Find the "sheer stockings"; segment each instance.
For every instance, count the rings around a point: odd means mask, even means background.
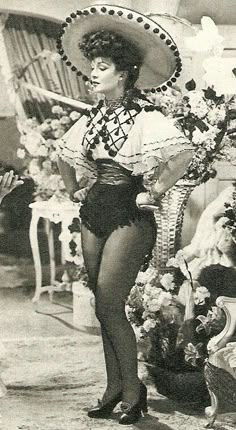
[[[108,400],[112,398],[122,389],[122,400],[133,405],[139,400],[140,382],[138,378],[136,339],[132,328],[126,317],[125,310],[125,303],[131,289],[135,282],[136,277],[146,255],[154,244],[155,240],[152,224],[147,220],[143,219],[136,221],[129,226],[115,229],[108,238],[98,238],[82,225],[82,243],[84,259],[90,282],[95,295],[96,315],[101,325],[107,376],[107,388],[103,398]]]

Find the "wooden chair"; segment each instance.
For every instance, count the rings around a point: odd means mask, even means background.
[[[226,315],[226,323],[224,328],[221,333],[211,339],[208,344],[209,358],[205,366],[205,377],[211,400],[211,405],[206,408],[205,411],[208,422],[207,427],[212,429],[219,410],[236,411],[236,298],[219,296],[215,304],[224,311]]]

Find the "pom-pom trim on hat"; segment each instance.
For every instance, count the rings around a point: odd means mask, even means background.
[[[125,16],[124,12],[121,10],[116,11],[113,9],[108,9],[104,6],[99,7],[91,7],[90,10],[86,9],[76,11],[71,13],[65,20],[62,24],[62,27],[59,33],[59,37],[56,44],[58,51],[66,65],[74,72],[86,82],[90,79],[74,66],[65,54],[63,47],[62,40],[61,40],[67,28],[74,20],[90,14],[101,13],[107,14],[112,16],[116,14],[121,17],[121,16]],[[164,29],[160,27],[155,26],[152,30],[153,33],[159,36],[159,37],[167,46],[173,53],[175,57],[176,62],[176,66],[174,71],[172,75],[167,81],[155,88],[143,89],[144,93],[165,91],[175,83],[180,74],[182,70],[182,63],[180,59],[180,54],[177,47],[173,41],[168,37],[170,37],[168,33],[166,34]],[[145,30],[150,30],[151,27],[149,23],[145,23],[143,16],[138,16],[136,20],[138,24],[142,24]],[[134,15],[129,11],[126,15],[126,18],[130,20],[134,19]],[[155,25],[159,25],[156,22]]]

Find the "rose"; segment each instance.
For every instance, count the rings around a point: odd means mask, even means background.
[[[81,115],[79,112],[75,111],[74,111],[69,114],[71,115],[69,115],[72,121],[75,121],[79,119]]]
[[[145,331],[148,332],[152,329],[156,327],[157,322],[153,319],[149,318],[148,317],[146,321],[144,321],[143,326],[142,326]]]
[[[51,128],[54,130],[58,130],[56,129],[60,128],[61,125],[60,120],[57,119],[53,119],[51,122]]]
[[[64,112],[61,106],[55,105],[57,106],[53,106],[52,109],[52,113],[58,115],[62,115]]]
[[[60,124],[65,125],[67,125],[71,123],[71,118],[67,116],[64,116],[60,118]]]
[[[165,275],[164,274],[160,280],[161,285],[167,290],[167,291],[172,290],[175,288],[174,278],[173,274],[167,273]]]
[[[20,148],[18,148],[17,151],[17,157],[21,159],[24,159],[26,154],[25,150]]]

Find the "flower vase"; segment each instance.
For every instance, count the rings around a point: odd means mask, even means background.
[[[157,237],[153,252],[152,265],[157,269],[159,273],[164,274],[166,271],[170,272],[170,267],[166,268],[166,264],[169,259],[175,256],[176,252],[180,249],[183,220],[184,212],[190,195],[196,185],[196,181],[189,181],[183,180],[177,182],[165,195],[162,199],[160,208],[157,208],[154,212],[157,230]]]

